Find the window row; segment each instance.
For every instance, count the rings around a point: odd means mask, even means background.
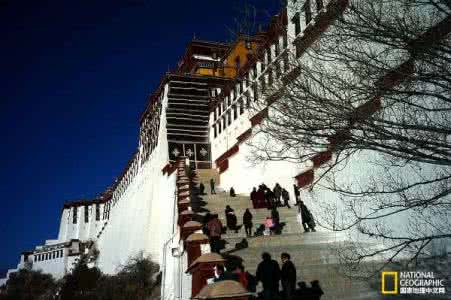
[[[237,120],[238,116],[243,114],[245,109],[245,104],[243,99],[242,99],[232,106],[231,110],[227,111],[227,113],[213,125],[213,130],[214,136],[215,138],[223,131],[221,130],[225,130],[227,126],[231,125],[232,121],[233,120]],[[251,97],[246,97],[248,100],[246,101],[247,105],[247,107],[249,107],[249,98]]]
[[[233,106],[237,106],[237,102],[246,102],[246,108],[250,108],[251,97],[255,101],[257,101],[259,96],[258,94],[258,90],[260,87],[260,93],[265,93],[267,86],[273,85],[275,79],[279,78],[282,74],[282,72],[288,72],[289,68],[289,60],[288,55],[286,52],[282,58],[282,61],[278,60],[269,68],[265,69],[265,74],[261,75],[258,81],[256,81],[249,85],[250,89],[240,95],[234,90],[218,105],[214,111],[214,122],[224,117],[220,115],[226,114],[226,110],[233,109]],[[237,101],[234,99],[238,99],[241,98],[241,99]],[[242,89],[238,88],[237,90],[239,91]],[[237,98],[235,95],[239,95]]]
[[[109,219],[111,207],[111,201],[109,201],[105,204],[104,209],[103,216],[103,220]]]
[[[141,127],[140,134],[140,145],[141,165],[145,163],[149,158],[151,154],[156,147],[158,143],[158,137],[160,121],[161,111],[161,107],[159,103],[154,109],[153,113],[146,118],[143,123]]]
[[[34,262],[43,261],[54,259],[63,257],[63,249],[55,251],[39,254],[35,254],[34,257]]]
[[[310,0],[306,0],[303,6],[302,6],[301,10],[304,15],[305,24],[306,26],[311,22],[312,18],[312,1]],[[294,26],[295,30],[295,36],[297,36],[301,33],[302,29],[301,22],[301,12],[297,12],[294,16],[291,21]],[[324,6],[323,0],[315,0],[316,12],[319,13],[319,12]]]
[[[246,103],[245,107],[248,109],[252,97],[255,102],[260,96],[267,92],[268,88],[274,84],[275,80],[281,77],[283,73],[288,73],[290,69],[290,61],[288,47],[288,38],[287,31],[284,31],[274,44],[267,48],[264,52],[261,61],[253,65],[243,79],[237,82],[224,98],[216,107],[213,112],[213,133],[215,138],[230,125],[237,117],[236,109],[244,107],[241,103]],[[312,0],[304,2],[303,9],[307,25],[312,19]],[[294,23],[297,35],[301,32],[301,25],[300,14],[297,13],[292,21]],[[295,43],[297,59],[302,55],[303,49],[301,44]],[[323,0],[314,0],[316,4],[316,9],[318,12],[324,7]],[[215,92],[215,96],[219,93]]]
[[[258,79],[249,85],[249,89],[242,94],[237,99],[239,100],[234,100],[235,90],[221,102],[214,111],[214,123],[212,127],[214,138],[215,138],[225,130],[233,121],[237,119],[239,115],[243,114],[246,109],[250,109],[251,101],[255,102],[259,100],[259,95],[263,95],[267,90],[268,87],[273,85],[275,80],[279,78],[282,74],[282,70],[285,74],[289,69],[289,61],[288,54],[286,51],[281,58],[273,62],[266,70],[262,68],[263,72]],[[252,71],[252,75],[257,74],[254,78],[258,78],[258,74]],[[236,90],[241,90],[238,87]]]
[[[288,52],[284,52],[282,56],[281,46],[285,50],[288,46],[288,38],[286,30],[274,45],[266,49],[262,61],[258,64],[254,64],[251,70],[249,70],[245,77],[236,83],[232,89],[220,104],[214,109],[214,122],[221,118],[221,116],[239,97],[240,99],[242,93],[252,85],[251,90],[257,89],[256,88],[254,83],[260,75],[260,84],[263,93],[266,88],[266,82],[270,85],[272,85],[275,78],[279,78],[282,74],[282,72],[287,72],[289,68],[289,61]],[[218,91],[212,90],[212,96],[214,97],[218,95]],[[267,74],[265,76],[261,76],[262,72]]]
[[[77,224],[78,220],[78,207],[73,207],[72,210],[72,222],[73,224]],[[100,221],[100,205],[101,204],[97,203],[95,205],[95,219],[96,221]],[[87,223],[89,222],[89,206],[87,205],[85,206],[84,207],[84,222]]]

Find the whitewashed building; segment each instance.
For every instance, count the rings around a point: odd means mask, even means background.
[[[189,257],[185,247],[180,217],[190,213],[191,208],[181,211],[180,204],[187,196],[180,193],[184,175],[177,167],[177,162],[181,157],[189,159],[190,164],[198,169],[214,169],[219,172],[221,188],[228,190],[231,186],[239,193],[247,193],[263,182],[271,187],[278,183],[287,187],[297,184],[301,189],[303,198],[309,201],[308,185],[321,174],[321,167],[329,161],[334,154],[330,151],[321,152],[303,165],[282,161],[252,165],[247,158],[252,155],[252,148],[246,143],[253,138],[252,132],[272,112],[271,104],[277,100],[277,93],[269,94],[266,90],[277,91],[277,87],[288,84],[297,77],[296,63],[304,59],[303,54],[336,19],[347,10],[350,0],[294,1],[290,0],[288,6],[273,18],[266,31],[258,33],[254,36],[239,36],[234,44],[225,44],[195,40],[190,43],[176,70],[164,76],[155,92],[149,97],[147,106],[140,117],[140,131],[136,152],[114,184],[97,199],[70,202],[63,206],[58,238],[23,254],[16,269],[26,268],[50,273],[58,279],[68,273],[87,243],[94,241],[100,253],[97,264],[103,272],[112,274],[133,255],[143,252],[161,265],[163,276],[163,287],[162,294],[164,299],[189,299],[191,295],[191,275],[187,273]],[[353,176],[366,167],[362,162],[366,160],[365,154],[348,168],[346,180],[353,180]],[[328,191],[319,189],[316,193],[331,201],[336,199]],[[201,245],[201,254],[209,253],[209,246]],[[295,198],[290,187],[291,200]],[[315,209],[314,203],[308,203]]]

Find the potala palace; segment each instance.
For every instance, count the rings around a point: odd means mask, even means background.
[[[264,209],[253,209],[248,197],[253,188],[263,183],[272,188],[277,183],[288,190],[293,206],[295,199],[293,184],[300,188],[301,197],[320,222],[320,203],[312,198],[335,203],[339,197],[322,186],[312,186],[334,158],[334,148],[340,139],[333,139],[303,164],[282,160],[256,164],[249,159],[254,153],[251,143],[260,137],[254,134],[274,112],[272,108],[282,95],[280,89],[294,83],[301,74],[301,65],[308,64],[310,48],[320,47],[321,37],[349,8],[351,0],[289,0],[287,6],[267,24],[266,28],[252,36],[240,35],[234,42],[229,44],[198,40],[189,43],[175,70],[164,74],[157,88],[148,98],[147,105],[139,118],[140,126],[137,148],[117,180],[96,199],[84,199],[66,203],[62,209],[58,237],[22,253],[16,269],[9,270],[8,274],[23,268],[42,271],[60,279],[70,271],[79,258],[93,244],[100,252],[96,264],[104,273],[112,274],[131,257],[142,252],[160,264],[162,275],[162,299],[192,299],[212,280],[214,264],[225,262],[225,258],[210,251],[208,237],[202,233],[200,222],[206,211],[215,212],[224,220],[223,210],[227,204],[233,207],[240,223],[245,208],[251,208],[255,225],[263,222],[269,212]],[[317,233],[303,234],[302,226],[297,222],[297,209],[279,208],[281,218],[286,224],[281,235],[248,238],[249,248],[233,251],[233,255],[242,257],[247,271],[254,272],[263,251],[271,253],[276,260],[282,252],[289,252],[298,270],[298,277],[308,282],[315,279],[319,279],[327,299],[374,299],[380,296],[380,290],[371,288],[368,283],[340,276],[337,269],[338,260],[332,250],[333,246],[346,241],[345,235],[319,228]],[[355,181],[364,173],[368,152],[357,153],[342,172],[340,180]],[[227,241],[225,251],[232,250],[245,236],[244,229],[240,233],[228,232],[222,237]],[[362,103],[368,115],[380,109],[380,96]],[[450,30],[449,17],[445,24],[439,23],[436,39],[444,38]],[[386,85],[395,85],[402,81],[402,73],[382,78]],[[207,195],[200,196],[192,191],[200,182],[206,186]],[[247,296],[241,291],[231,289],[229,299],[241,299]],[[218,191],[217,195],[210,195],[210,178],[215,180]],[[229,199],[228,192],[232,186],[238,197]],[[437,251],[448,252],[451,248],[440,244]],[[377,247],[377,241],[365,241],[369,247]],[[393,66],[405,66],[407,59]]]

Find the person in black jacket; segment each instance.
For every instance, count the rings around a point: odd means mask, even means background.
[[[299,201],[296,205],[298,205],[298,212],[301,214],[302,224],[306,233],[310,231],[315,232],[315,224],[313,216],[303,201]]]
[[[252,225],[253,227],[252,220],[253,217],[249,209],[246,209],[246,210],[243,216],[243,226],[244,224],[246,234],[248,237],[252,235]]]
[[[211,194],[216,194],[215,187],[215,182],[213,178],[211,178],[210,181]]]
[[[276,260],[271,259],[270,253],[264,252],[262,255],[262,260],[259,264],[257,268],[256,274],[257,280],[262,282],[263,290],[264,300],[274,300],[279,299],[278,293],[279,291],[280,269],[279,265]]]
[[[291,208],[289,204],[289,195],[288,191],[284,188],[282,190],[282,198],[284,203],[284,207],[285,206],[289,208]]]
[[[281,202],[282,189],[280,185],[277,182],[274,188],[273,187],[274,200],[275,206],[279,206]]]
[[[300,192],[299,187],[295,184],[293,184],[293,186],[295,197],[296,202],[300,201]]]
[[[254,209],[259,208],[258,206],[257,195],[257,191],[255,187],[254,187],[251,193],[250,194],[250,199],[252,203]]]
[[[268,210],[269,209],[273,208],[275,205],[275,197],[274,193],[271,189],[267,188],[265,192],[265,199]]]
[[[296,283],[296,269],[294,265],[290,259],[290,255],[287,253],[282,253],[281,256],[282,265],[281,274],[282,291],[284,296],[284,299],[288,300],[292,300],[294,299],[294,295]]]
[[[311,281],[311,288],[312,300],[320,300],[321,297],[324,293],[322,289],[319,284],[319,281],[317,280],[313,280],[315,281]]]
[[[203,183],[200,183],[199,187],[199,191],[200,195],[205,195],[205,187]]]

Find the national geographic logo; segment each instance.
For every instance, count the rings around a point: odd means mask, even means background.
[[[406,272],[390,271],[382,271],[381,289],[381,293],[385,295],[407,294],[428,295],[446,294],[446,280],[437,276],[432,272],[420,272],[410,271]]]
[[[384,271],[386,272],[382,272],[382,283],[381,290],[382,294],[389,295],[398,294],[398,272],[394,271]]]

